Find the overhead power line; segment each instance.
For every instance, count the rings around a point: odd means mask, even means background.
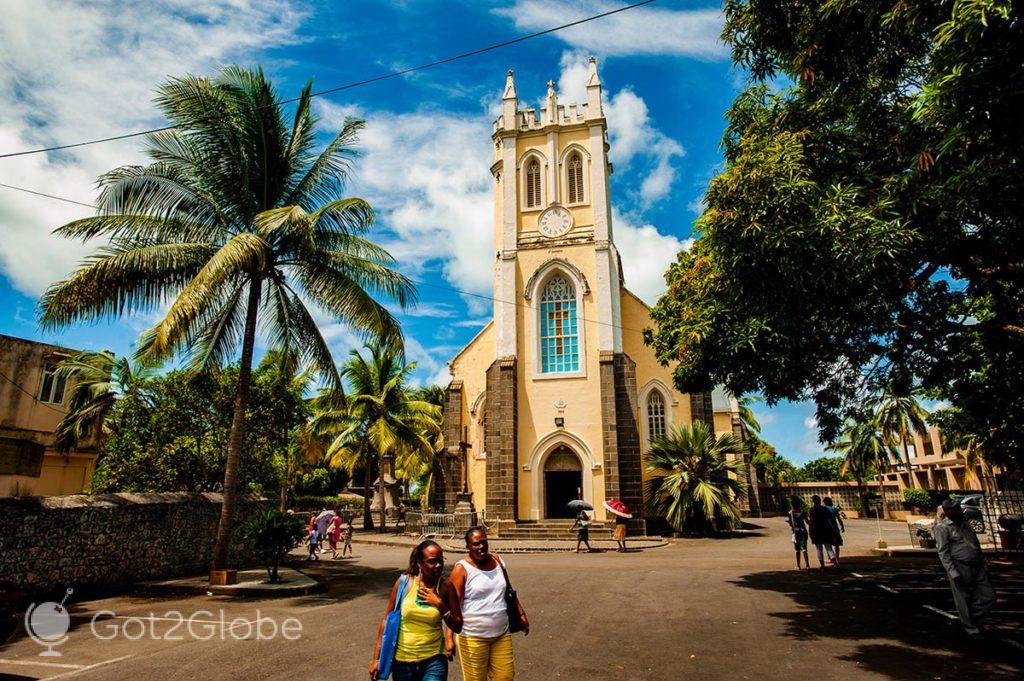
[[[638,2],[551,28],[434,61],[331,88],[311,93],[310,97],[318,97],[402,76],[411,73],[469,58],[481,54],[513,45],[536,38],[650,4],[656,0],[643,0]],[[132,138],[173,129],[177,126],[165,126],[96,139],[41,148],[25,150],[0,154],[0,159],[50,152]],[[292,103],[299,101],[299,97],[285,100],[279,103]]]
[[[444,290],[466,296],[519,307],[531,310],[537,310],[534,306],[516,301],[509,301],[482,294],[471,292],[441,284],[410,279],[414,285]],[[26,193],[32,195],[70,203],[95,209],[95,206],[66,198],[4,183],[0,183],[1,187]],[[613,323],[579,316],[580,321],[601,325],[642,334],[642,330],[627,327]]]

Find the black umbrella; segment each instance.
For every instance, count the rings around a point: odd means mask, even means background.
[[[587,510],[593,510],[593,506],[589,503],[585,501],[581,500],[574,500],[567,503],[567,508],[574,511]]]

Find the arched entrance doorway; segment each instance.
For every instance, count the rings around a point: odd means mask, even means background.
[[[547,456],[543,468],[544,488],[544,518],[573,518],[576,514],[566,507],[571,500],[582,498],[582,465],[578,456],[566,446],[560,445]]]

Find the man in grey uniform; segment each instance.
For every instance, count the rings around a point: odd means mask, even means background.
[[[959,504],[951,500],[945,500],[941,506],[944,518],[936,523],[934,533],[939,558],[949,578],[955,603],[962,623],[969,636],[979,638],[983,635],[976,619],[990,611],[996,601],[996,595],[990,582],[988,568],[984,560],[977,536],[964,521],[963,510]]]

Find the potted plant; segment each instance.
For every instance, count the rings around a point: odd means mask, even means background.
[[[267,509],[257,513],[246,527],[244,537],[252,543],[257,554],[264,563],[270,583],[280,583],[278,568],[286,554],[298,545],[306,533],[303,523],[298,517],[290,513]]]

